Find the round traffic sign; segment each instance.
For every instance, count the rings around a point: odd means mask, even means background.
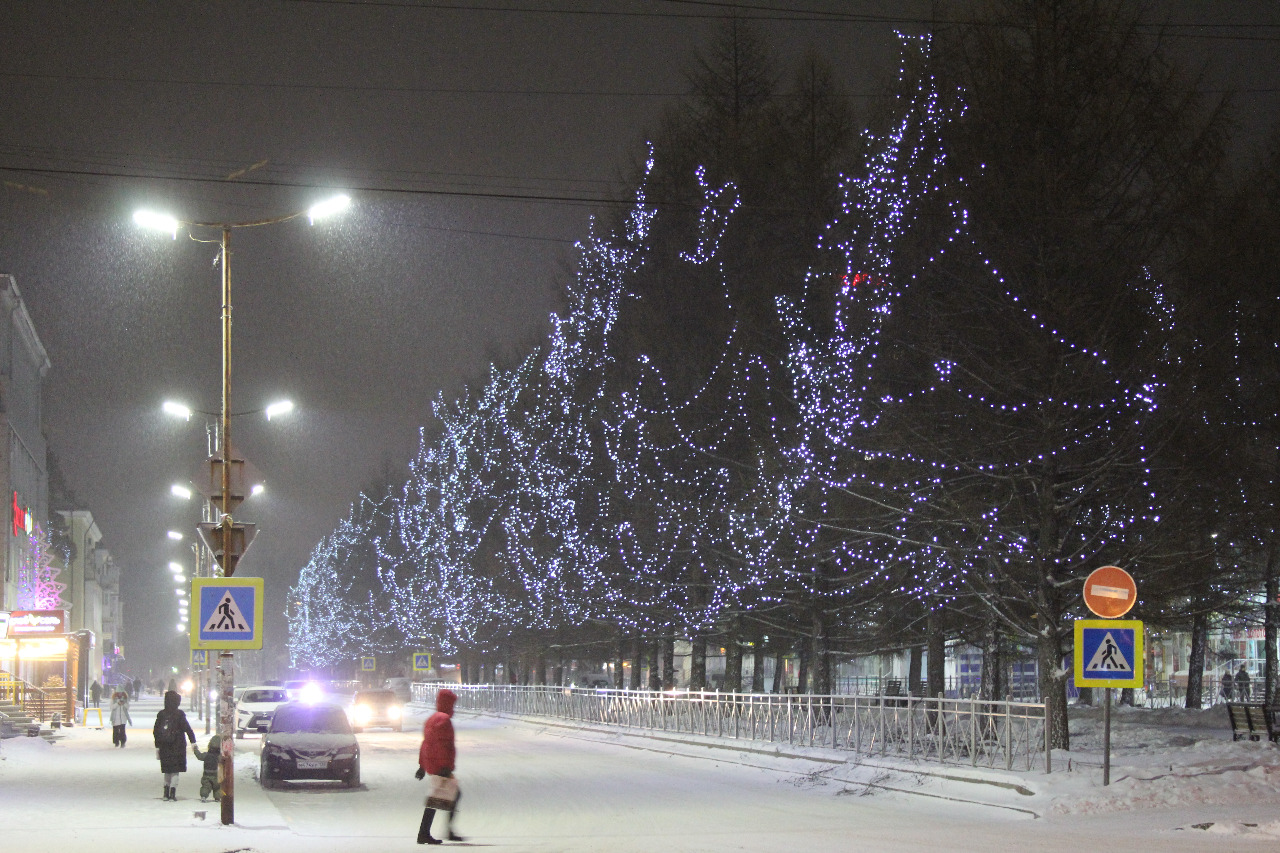
[[[1136,585],[1130,574],[1117,566],[1104,566],[1093,571],[1086,579],[1084,585],[1084,600],[1089,609],[1100,618],[1118,618],[1128,612],[1136,601]]]

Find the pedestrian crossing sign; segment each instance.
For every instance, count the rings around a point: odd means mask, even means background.
[[[431,654],[426,652],[415,652],[413,655],[413,671],[429,671],[431,668]]]
[[[261,649],[263,645],[264,583],[263,578],[193,578],[192,590],[194,617],[191,622],[191,649]]]
[[[202,649],[191,649],[191,664],[192,668],[201,668],[208,666],[208,654],[206,650]]]
[[[1083,619],[1075,621],[1074,642],[1074,680],[1077,687],[1143,688],[1143,624],[1140,620]]]
[[[376,671],[376,658],[369,656],[365,656],[361,658],[361,672],[372,672]]]

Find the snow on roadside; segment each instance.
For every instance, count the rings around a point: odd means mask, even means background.
[[[1083,815],[1198,806],[1253,806],[1280,811],[1280,748],[1268,741],[1232,741],[1226,710],[1222,706],[1201,710],[1112,707],[1110,786],[1102,786],[1103,738],[1102,708],[1072,707],[1070,711],[1071,752],[1055,751],[1054,761],[1056,773],[1027,781],[1047,802],[1046,815]],[[1243,828],[1252,834],[1280,836],[1280,822]],[[1218,833],[1228,831],[1220,824],[1205,828]]]

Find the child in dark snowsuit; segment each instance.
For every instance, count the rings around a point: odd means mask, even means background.
[[[210,738],[207,751],[202,752],[197,745],[193,744],[192,748],[197,759],[203,762],[203,771],[201,779],[200,792],[201,801],[205,802],[211,793],[215,801],[220,801],[221,797],[220,783],[218,778],[218,774],[221,758],[221,736],[215,735]]]

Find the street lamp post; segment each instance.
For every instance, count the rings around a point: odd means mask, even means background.
[[[237,222],[210,222],[186,221],[149,211],[138,211],[133,218],[140,226],[169,233],[175,238],[182,227],[216,229],[220,232],[222,361],[221,440],[220,454],[221,494],[221,515],[218,525],[222,549],[220,562],[227,577],[234,575],[237,554],[236,527],[230,514],[234,506],[231,491],[231,311],[230,238],[233,229],[263,226],[285,222],[307,215],[311,223],[344,210],[350,203],[349,197],[340,195],[316,204],[306,210],[272,218]],[[225,650],[221,655],[221,694],[218,715],[218,731],[221,738],[221,762],[223,781],[221,821],[225,826],[234,823],[234,708],[232,703],[234,688],[234,655]],[[214,242],[199,239],[187,232],[197,242]]]

